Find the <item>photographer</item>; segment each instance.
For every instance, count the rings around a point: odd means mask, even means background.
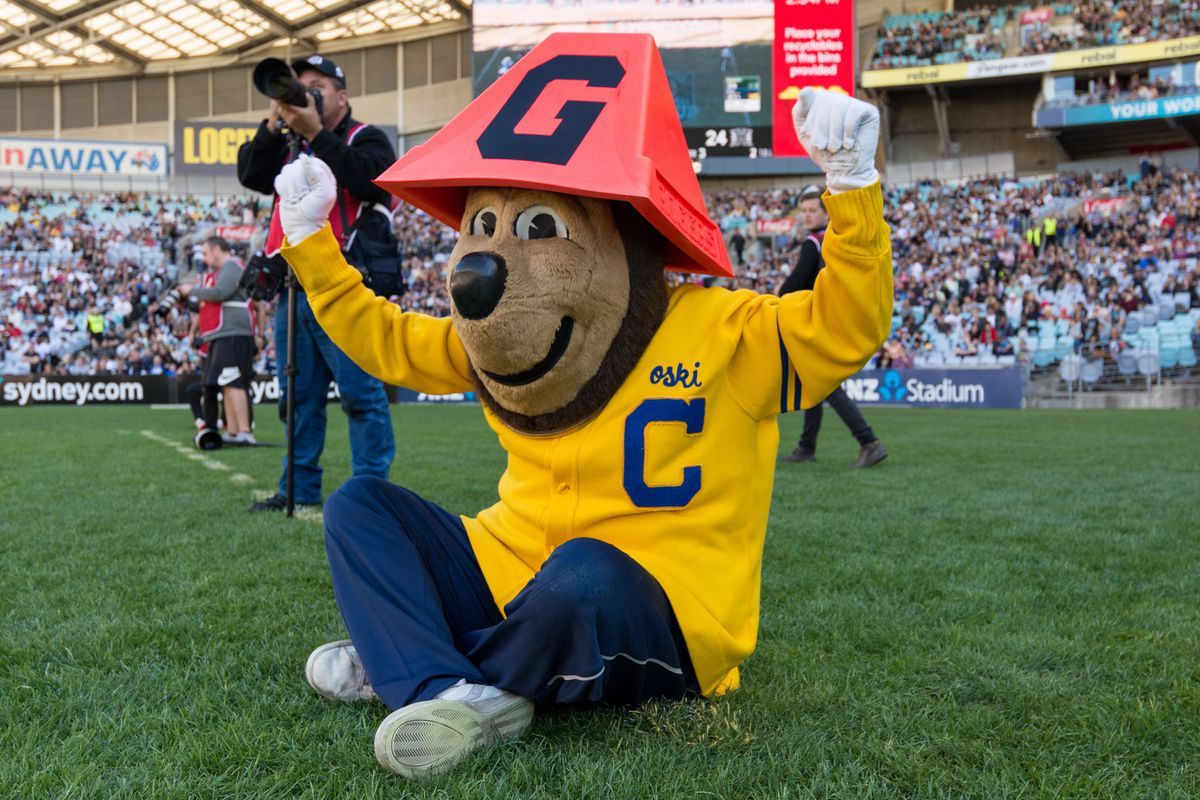
[[[251,430],[248,393],[253,376],[254,340],[254,320],[246,294],[239,284],[244,265],[232,255],[229,243],[221,237],[211,236],[202,243],[202,258],[208,269],[199,285],[185,284],[177,287],[178,294],[200,301],[199,320],[200,339],[209,347],[201,379],[204,429],[197,434],[197,442],[212,442],[212,446],[219,446],[219,439],[214,440],[218,419],[217,392],[223,393],[226,414],[226,444],[250,445],[255,443]]]
[[[241,146],[238,155],[238,178],[245,187],[267,194],[274,193],[274,180],[290,157],[288,136],[299,138],[299,151],[320,157],[331,169],[338,183],[338,200],[328,220],[349,262],[365,272],[367,285],[383,296],[402,294],[397,243],[391,226],[389,194],[371,182],[397,159],[383,131],[352,119],[343,71],[331,60],[316,54],[291,65],[306,93],[303,107],[272,99],[268,118],[261,124],[254,138]],[[366,374],[330,341],[315,319],[302,289],[296,289],[295,348],[295,504],[316,506],[322,502],[320,457],[325,439],[327,391],[331,380],[338,384],[343,409],[349,417],[352,475],[387,477],[395,450],[389,408],[382,383]],[[287,456],[276,495],[251,507],[251,511],[284,510],[287,506]],[[275,316],[276,364],[287,362],[287,314],[277,312]],[[276,256],[283,238],[276,205],[265,250],[267,256]],[[286,406],[286,382],[281,380],[279,408],[282,419]],[[279,308],[286,303],[286,287]]]

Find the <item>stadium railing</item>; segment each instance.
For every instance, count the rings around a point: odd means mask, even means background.
[[[1071,389],[1126,388],[1143,381],[1148,389],[1168,378],[1192,378],[1200,374],[1197,368],[1200,360],[1192,335],[1200,318],[1200,309],[1179,310],[1173,297],[1128,314],[1124,331],[1117,346],[1106,336],[1099,342],[1083,343],[1076,348],[1071,337],[1056,333],[1051,352],[1045,339],[1039,339],[1033,358],[1036,368],[1057,368],[1059,377]]]

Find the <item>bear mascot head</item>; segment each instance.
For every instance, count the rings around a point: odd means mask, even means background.
[[[478,396],[506,425],[526,433],[547,433],[567,429],[595,415],[630,373],[660,324],[668,302],[663,267],[726,276],[733,274],[718,228],[708,219],[657,49],[650,35],[554,35],[550,36],[429,141],[409,152],[377,180],[380,185],[459,230],[460,240],[451,255],[449,285],[454,326],[468,353]]]

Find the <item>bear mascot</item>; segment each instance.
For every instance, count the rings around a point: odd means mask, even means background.
[[[706,211],[656,46],[649,35],[554,33],[421,147],[414,148],[378,179],[378,184],[460,231],[448,263],[452,316],[436,318],[404,310],[374,295],[345,261],[326,222],[337,192],[328,167],[304,155],[276,178],[288,259],[329,337],[367,372],[391,384],[433,394],[474,391],[508,458],[495,504],[473,516],[458,516],[405,489],[378,478],[353,478],[328,499],[323,515],[333,590],[350,639],[321,646],[308,659],[305,676],[317,692],[339,701],[379,698],[391,711],[375,733],[375,755],[386,769],[411,778],[444,771],[478,748],[523,734],[538,706],[618,704],[722,693],[738,686],[738,666],[753,651],[758,627],[761,562],[778,447],[777,414],[817,404],[875,353],[889,331],[893,295],[890,244],[874,162],[880,120],[873,106],[833,92],[804,89],[792,114],[801,140],[827,176],[825,262],[814,289],[779,297],[665,280],[664,269],[719,276],[732,275],[725,243]]]

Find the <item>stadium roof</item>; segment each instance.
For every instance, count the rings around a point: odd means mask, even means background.
[[[0,0],[0,70],[94,67],[116,67],[136,73],[157,62],[202,57],[244,57],[262,49],[294,43],[310,49],[335,39],[383,33],[442,22],[469,20],[471,0]]]

